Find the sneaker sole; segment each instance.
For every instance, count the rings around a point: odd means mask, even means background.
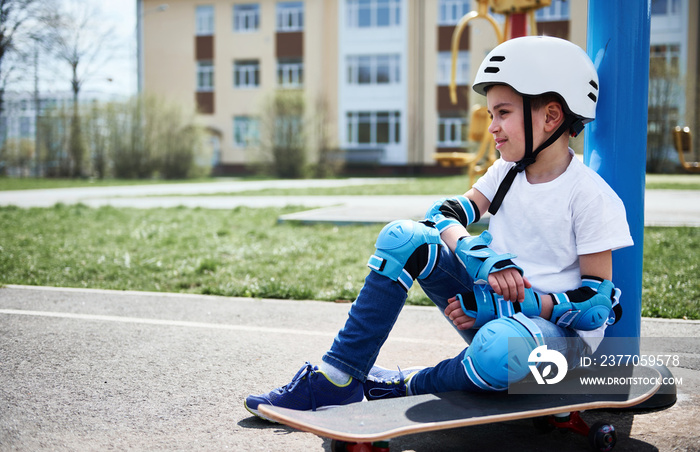
[[[278,424],[278,422],[271,419],[263,415],[263,414],[256,410],[251,408],[247,405],[247,402],[244,402],[244,407],[245,405],[246,410],[257,417],[272,423]]]

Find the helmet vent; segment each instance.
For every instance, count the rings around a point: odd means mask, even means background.
[[[484,70],[485,73],[497,73],[501,70],[497,67],[486,67]]]
[[[489,61],[501,62],[505,60],[506,58],[505,56],[495,55],[497,56],[492,56]]]
[[[595,102],[597,101],[597,96],[595,94],[591,93],[590,94],[589,92],[588,97]]]
[[[597,90],[598,89],[598,85],[594,80],[590,80],[592,81],[589,81],[589,84],[594,88]]]

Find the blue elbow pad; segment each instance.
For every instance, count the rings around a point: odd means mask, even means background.
[[[583,276],[581,288],[562,293],[550,294],[553,298],[554,304],[551,318],[552,322],[562,327],[569,327],[580,330],[587,331],[594,330],[606,324],[614,324],[621,318],[622,310],[619,301],[622,292],[610,281],[591,276]]]
[[[463,196],[457,196],[450,198],[444,198],[435,202],[431,207],[426,214],[425,219],[433,223],[440,233],[452,226],[461,225],[466,228],[469,224],[476,222],[480,219],[480,212],[475,202]]]

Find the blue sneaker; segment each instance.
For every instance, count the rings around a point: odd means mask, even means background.
[[[343,385],[338,385],[328,379],[326,375],[316,367],[307,362],[297,373],[289,384],[276,389],[266,394],[248,396],[245,401],[245,408],[253,414],[264,419],[269,420],[258,411],[259,405],[269,405],[304,411],[314,410],[315,412],[318,408],[342,405],[363,401],[363,395],[362,384],[357,380],[351,378],[349,382]]]
[[[426,367],[416,367],[408,368],[403,372],[399,367],[398,371],[388,369],[374,365],[370,371],[366,381],[363,385],[364,395],[369,401],[381,399],[408,396],[408,383],[413,376]]]

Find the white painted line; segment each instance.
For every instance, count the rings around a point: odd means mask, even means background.
[[[0,314],[33,316],[79,320],[111,322],[165,326],[171,326],[191,328],[199,328],[229,330],[261,333],[282,334],[298,334],[314,336],[334,337],[334,334],[323,332],[298,330],[279,328],[273,328],[250,326],[183,321],[171,320],[138,318],[130,317],[114,316],[70,313],[43,311],[13,310],[15,309],[0,309]]]
[[[150,319],[129,317],[71,313],[6,309],[0,309],[0,314],[56,318],[66,319],[123,323],[192,328],[214,329],[268,334],[301,335],[334,338],[336,334],[327,332],[253,326],[209,323],[158,319]],[[415,338],[392,337],[388,340],[407,343],[444,345],[445,341],[433,341]]]

